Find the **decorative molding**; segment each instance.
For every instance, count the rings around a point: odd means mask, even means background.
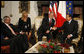
[[[30,1],[20,1],[19,4],[19,13],[22,13],[22,11],[27,11],[29,15],[30,11]]]
[[[5,4],[5,2],[3,1],[1,1],[1,8],[4,8]]]

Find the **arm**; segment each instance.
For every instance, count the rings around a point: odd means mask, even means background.
[[[76,22],[72,25],[74,25],[73,31],[74,30],[71,35],[70,33],[67,37],[68,38],[72,37],[73,38],[77,37],[78,26],[78,22]]]
[[[74,30],[72,34],[73,35],[77,34],[78,28],[78,24],[77,20],[74,24],[75,28],[74,26]]]
[[[20,33],[21,31],[21,25],[22,27],[21,17],[18,22],[18,27]]]
[[[46,18],[44,18],[42,22],[42,29],[43,27],[42,31],[43,29],[45,33],[47,30],[51,30],[50,29],[49,25],[48,27],[49,23],[48,25],[48,19]]]
[[[31,19],[29,17],[29,30],[31,30]]]

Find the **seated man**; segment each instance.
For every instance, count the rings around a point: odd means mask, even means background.
[[[51,28],[54,26],[55,20],[53,18],[53,12],[51,12],[49,16],[51,18],[48,18],[48,13],[47,16],[43,16],[45,17],[42,22],[42,23],[37,32],[38,37],[38,41],[42,41],[42,37],[45,36],[47,36],[47,40],[52,39],[52,35],[50,33]]]
[[[65,21],[62,27],[56,28],[58,27],[53,27],[52,30],[64,30],[64,33],[61,37],[63,38],[63,42],[62,43],[66,42],[65,41],[66,40],[68,41],[66,41],[68,44],[71,44],[72,39],[77,38],[78,33],[77,35],[78,27],[78,22],[73,20],[71,15],[67,15],[67,16],[66,20],[68,21]]]
[[[14,33],[17,32],[19,32],[19,30],[14,27],[13,24],[10,23],[11,20],[9,16],[6,16],[2,19],[4,19],[4,23],[2,23],[2,34],[4,37],[7,36],[5,37],[9,39],[8,43],[9,45],[12,41],[13,42],[15,46],[12,47],[12,49],[16,47],[18,47],[16,48],[20,51],[18,52],[25,52],[28,48],[28,40],[26,35],[22,33],[18,34]],[[1,44],[5,44],[3,40],[1,43]],[[6,40],[6,42],[7,42],[7,41]],[[13,45],[13,44],[12,43],[12,45]],[[13,51],[12,50],[12,52],[13,52]]]

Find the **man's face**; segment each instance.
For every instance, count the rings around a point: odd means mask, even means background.
[[[54,17],[53,13],[49,13],[51,14],[49,15],[51,19]]]
[[[4,22],[8,24],[10,24],[11,19],[10,18],[6,18]]]
[[[71,16],[70,18],[68,14],[66,17],[67,22],[68,21],[72,20],[71,19]]]

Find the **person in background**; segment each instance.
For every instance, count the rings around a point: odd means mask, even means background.
[[[26,34],[28,37],[28,41],[30,39],[31,33],[31,20],[29,16],[28,18],[28,13],[25,11],[22,12],[22,17],[20,19],[19,17],[18,28],[20,31],[20,33]]]
[[[52,27],[54,26],[55,20],[53,18],[53,13],[52,11],[48,17],[48,14],[44,15],[44,17],[42,23],[37,32],[38,37],[38,41],[42,41],[42,37],[45,36],[47,36],[47,41],[53,38],[52,37],[52,36],[50,32]]]
[[[62,41],[61,42],[61,43],[65,43],[65,41],[69,44],[71,44],[72,39],[79,37],[78,36],[78,32],[77,34],[78,30],[78,22],[74,20],[73,20],[71,15],[67,14],[67,16],[65,17],[67,17],[65,22],[64,22],[63,26],[58,28],[59,27],[54,27],[50,30],[64,30],[64,34],[60,37],[64,40]]]
[[[14,51],[10,51],[14,53],[17,52],[15,51],[16,49],[14,48],[17,48],[18,52],[24,52],[28,49],[29,45],[28,44],[28,40],[26,35],[22,33],[19,33],[19,30],[17,28],[16,29],[14,25],[10,23],[11,21],[10,17],[8,16],[4,16],[3,20],[5,21],[2,23],[2,35],[7,38],[5,39],[8,39],[8,43],[7,44],[12,44],[10,46],[12,45],[11,49]],[[4,40],[0,43],[3,45],[5,45],[6,44],[5,41]],[[18,34],[15,33],[18,32]],[[6,42],[7,42],[7,41],[6,40]]]

